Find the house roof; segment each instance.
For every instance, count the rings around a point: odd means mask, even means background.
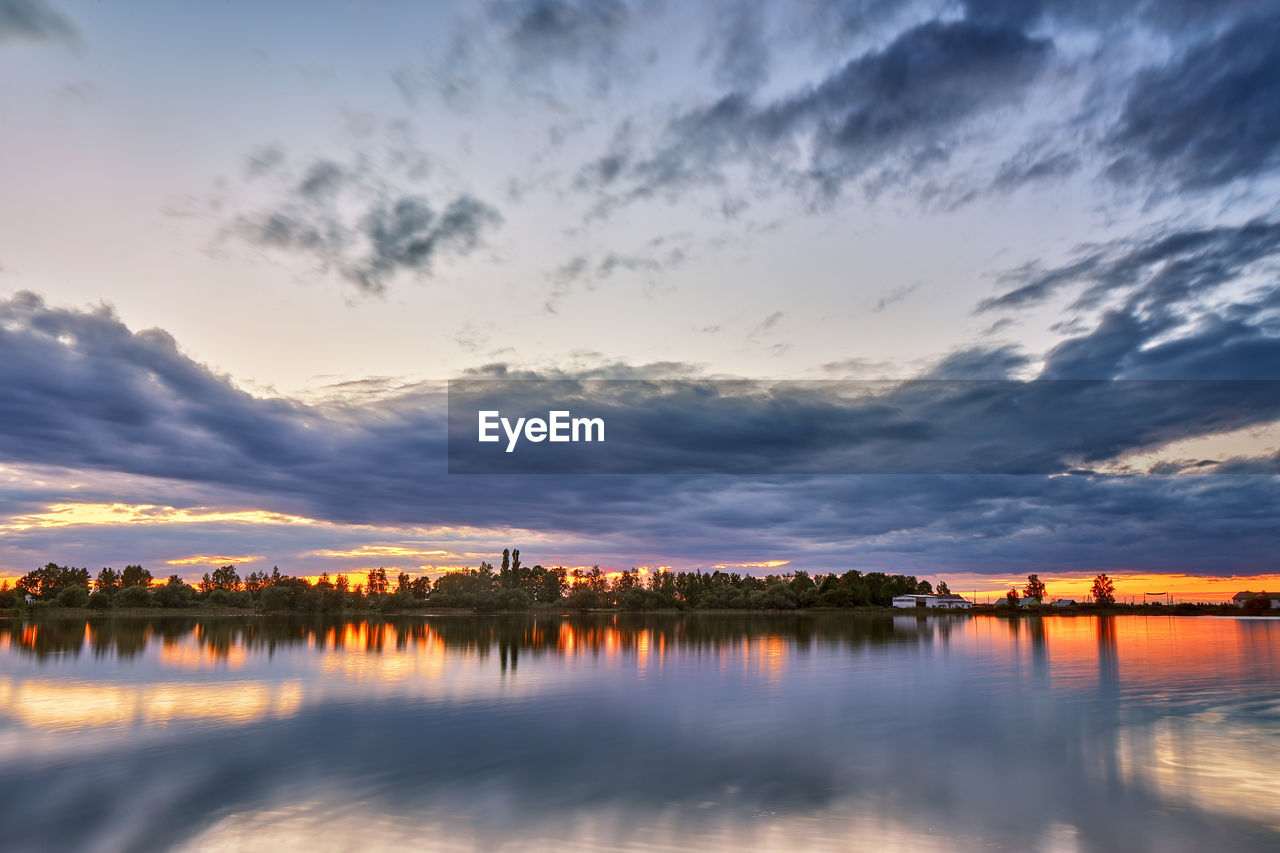
[[[1256,597],[1260,597],[1273,600],[1280,599],[1280,593],[1274,592],[1270,593],[1266,592],[1258,592],[1242,591],[1233,596],[1233,601],[1246,601]]]

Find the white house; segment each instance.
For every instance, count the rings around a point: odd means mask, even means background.
[[[970,609],[971,603],[960,596],[955,594],[913,594],[894,597],[891,604],[896,608],[904,608]]]
[[[1238,607],[1244,607],[1246,603],[1256,598],[1261,598],[1268,600],[1271,608],[1280,608],[1280,593],[1255,592],[1245,591],[1236,594],[1232,599],[1232,603]]]

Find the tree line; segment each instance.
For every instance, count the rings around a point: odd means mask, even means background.
[[[162,583],[137,564],[120,571],[105,567],[93,578],[87,569],[48,564],[23,576],[12,589],[0,589],[0,608],[23,607],[29,595],[37,608],[56,606],[102,609],[158,606],[176,608],[206,605],[270,612],[406,611],[428,608],[459,608],[485,612],[564,608],[581,611],[608,608],[636,611],[668,609],[789,610],[818,607],[843,608],[890,605],[895,595],[933,593],[931,583],[913,576],[851,570],[839,574],[798,571],[761,577],[717,570],[710,572],[661,570],[644,575],[636,569],[607,573],[598,567],[571,570],[522,563],[519,549],[504,549],[498,569],[486,561],[476,569],[448,572],[432,580],[401,572],[391,577],[384,568],[368,570],[362,578],[323,574],[315,581],[281,573],[278,567],[242,577],[233,564],[206,573],[194,587],[175,574]]]

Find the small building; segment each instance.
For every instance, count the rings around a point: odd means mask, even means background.
[[[1274,609],[1280,608],[1280,593],[1274,593],[1242,591],[1233,596],[1232,600],[1232,604],[1237,607],[1243,607],[1250,601],[1257,598],[1261,598],[1269,601],[1270,607]]]
[[[1022,597],[1013,602],[1014,606],[1025,607],[1036,606],[1042,603],[1040,600],[1034,598]],[[1002,597],[995,602],[995,606],[1005,606],[1011,604],[1006,597]]]
[[[1075,599],[1060,598],[1051,605],[1057,607],[1072,607],[1078,605]]]
[[[892,601],[892,605],[896,608],[908,609],[917,608],[960,609],[971,609],[971,602],[958,595],[951,593],[947,594],[915,594],[896,596]]]

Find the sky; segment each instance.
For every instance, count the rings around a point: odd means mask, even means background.
[[[1280,417],[1266,382],[1280,379],[1280,110],[1280,11],[1270,2],[1040,0],[720,2],[522,0],[470,3],[307,2],[191,4],[0,0],[0,578],[52,562],[97,568],[135,563],[191,578],[220,564],[306,575],[383,566],[417,574],[479,564],[511,546],[542,565],[902,572],[993,591],[1034,570],[1069,594],[1099,570],[1130,578],[1136,595],[1160,581],[1188,597],[1221,597],[1279,580]],[[1082,411],[1070,395],[1046,401],[1034,418],[995,418],[955,403],[953,389],[927,401],[895,391],[882,401],[928,425],[911,452],[935,461],[977,434],[1001,458],[1037,460],[1032,474],[980,466],[901,465],[893,474],[827,473],[817,455],[799,473],[760,466],[713,476],[659,464],[654,473],[457,475],[446,469],[445,381],[459,378],[678,381],[668,399],[686,435],[704,437],[723,425],[683,396],[718,380],[1120,380],[1107,404]],[[784,394],[741,410],[778,428],[803,456],[819,410]],[[746,429],[733,446],[747,460],[778,445]],[[1209,392],[1225,380],[1257,381],[1249,403]],[[836,402],[841,417],[867,417],[866,403]]]

